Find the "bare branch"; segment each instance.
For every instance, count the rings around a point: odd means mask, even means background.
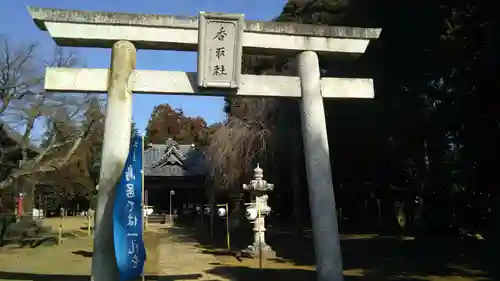
[[[53,133],[45,149],[40,152],[37,156],[33,158],[21,163],[20,167],[16,169],[4,180],[0,184],[0,191],[13,183],[18,177],[39,173],[45,173],[57,171],[69,164],[76,151],[81,145],[83,141],[89,134],[95,122],[92,122],[81,129],[77,137],[71,141],[67,140],[63,143],[57,144],[56,141],[59,136],[56,128],[56,133]],[[68,144],[72,144],[62,156],[54,155],[55,149],[68,145]],[[50,159],[45,161],[45,157]],[[50,158],[51,155],[56,157]]]
[[[9,129],[12,133],[19,135],[7,147],[3,147],[5,153],[12,154],[21,153],[21,161],[11,171],[0,184],[0,190],[10,185],[19,177],[59,170],[68,164],[91,130],[93,122],[82,123],[82,117],[87,107],[87,102],[83,96],[78,97],[69,95],[59,96],[41,91],[42,84],[44,77],[44,67],[49,66],[67,66],[74,65],[78,61],[76,56],[59,47],[55,49],[53,57],[49,60],[36,58],[37,44],[14,46],[5,38],[0,46],[0,122],[13,124]],[[5,167],[13,167],[12,163],[1,161],[0,166]],[[37,126],[45,126],[42,136],[38,133]],[[34,144],[33,140],[41,137],[41,144]],[[3,156],[2,160],[8,158]]]

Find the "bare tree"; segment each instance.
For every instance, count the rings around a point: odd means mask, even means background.
[[[0,191],[10,186],[20,177],[50,172],[57,171],[69,164],[78,149],[86,139],[93,126],[93,122],[84,122],[85,111],[89,108],[89,98],[82,95],[60,95],[43,92],[44,70],[47,66],[63,67],[74,66],[77,62],[77,57],[61,48],[57,48],[49,61],[36,53],[40,48],[35,44],[13,46],[8,40],[4,39],[0,48],[0,117],[2,124],[2,130],[7,131],[10,136],[14,136],[14,141],[2,147],[3,155],[16,155],[12,157],[5,157],[0,165],[4,166],[2,178],[0,182]]]
[[[41,77],[36,73],[40,73],[35,62],[35,54],[36,44],[31,44],[26,46],[18,47],[19,46],[12,47],[6,38],[2,38],[0,49],[0,97],[2,103],[0,107],[0,115],[4,115],[10,104],[15,100],[19,100],[23,98],[25,94],[35,87],[39,85],[41,81]]]

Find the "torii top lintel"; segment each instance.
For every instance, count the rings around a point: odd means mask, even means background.
[[[197,40],[198,18],[164,15],[133,14],[55,9],[45,8],[27,7],[34,21],[40,29],[48,31],[59,46],[96,47],[109,47],[118,40],[129,40],[139,49],[174,50],[197,51]],[[370,40],[379,37],[381,29],[369,28],[343,27],[276,22],[250,21],[245,21],[243,43],[244,53],[261,54],[271,54],[289,52],[295,53],[306,50],[311,50],[320,53],[342,53],[359,54],[364,52]]]

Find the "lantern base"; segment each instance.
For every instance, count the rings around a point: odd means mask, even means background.
[[[254,244],[250,245],[245,249],[240,252],[246,257],[253,258],[259,258],[262,253],[262,257],[267,259],[272,258],[276,258],[276,254],[275,252],[269,245],[262,243],[260,246],[260,250],[258,244]]]

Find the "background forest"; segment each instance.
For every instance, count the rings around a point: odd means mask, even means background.
[[[500,219],[500,196],[497,178],[500,134],[499,86],[500,60],[500,23],[496,13],[498,5],[493,1],[409,1],[327,0],[305,1],[289,1],[276,20],[316,24],[341,25],[383,28],[380,39],[371,43],[366,54],[358,58],[335,62],[320,58],[323,76],[373,77],[375,85],[375,100],[326,100],[325,105],[336,200],[342,219],[341,228],[431,233],[463,229],[487,236],[499,231]],[[32,195],[36,206],[43,194],[49,194],[53,207],[63,205],[74,208],[88,208],[98,180],[99,158],[103,126],[103,101],[100,96],[74,96],[48,95],[42,91],[43,66],[74,66],[80,64],[76,55],[57,48],[52,59],[37,57],[37,45],[14,45],[6,38],[2,38],[0,57],[0,117],[2,121],[2,143],[0,191],[2,195],[0,210],[11,209],[9,199],[26,185],[35,183],[38,187]],[[307,191],[300,126],[299,101],[291,99],[265,99],[227,98],[225,109],[228,119],[219,124],[208,125],[202,118],[185,116],[182,111],[165,104],[155,107],[146,131],[146,142],[163,143],[170,136],[180,143],[196,143],[198,148],[205,150],[210,170],[210,182],[216,189],[239,194],[241,184],[247,182],[257,161],[264,167],[265,178],[276,185],[270,203],[277,214],[293,214],[281,217],[301,229],[309,224]],[[285,57],[244,56],[244,73],[276,75],[295,75],[294,59]],[[35,130],[35,124],[43,128],[41,133]]]

